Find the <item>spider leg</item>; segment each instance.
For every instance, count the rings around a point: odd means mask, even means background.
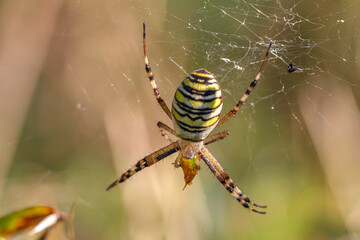
[[[269,54],[272,43],[271,41],[270,43],[266,53],[264,60],[260,69],[256,76],[249,86],[244,94],[233,109],[229,112],[222,118],[220,120],[217,125],[217,127],[221,125],[227,121],[234,115],[236,114],[246,100],[257,84],[258,80],[259,80],[263,70]]]
[[[201,157],[205,163],[210,169],[215,176],[219,181],[236,200],[246,208],[247,208],[252,211],[260,214],[264,214],[267,212],[263,211],[260,211],[250,206],[250,205],[261,208],[266,208],[266,206],[259,205],[254,203],[244,194],[242,192],[234,183],[233,181],[216,160],[208,150],[207,150],[204,146],[200,152]]]
[[[181,167],[180,162],[180,153],[177,158],[175,160],[173,164],[175,168],[177,168]]]
[[[165,131],[167,131],[176,136],[176,134],[174,130],[165,124],[160,121],[157,124],[158,127],[162,136],[167,140],[172,143],[173,142],[174,142],[168,135]],[[181,166],[179,162],[179,156],[178,156],[173,164],[175,168],[179,168]]]
[[[165,139],[171,143],[174,142],[168,135],[165,131],[164,129],[160,128],[159,129],[161,134]]]
[[[173,142],[173,140],[169,137],[165,131],[165,130],[169,132],[175,136],[177,136],[174,130],[165,124],[160,121],[157,124],[158,128],[160,129],[161,135],[167,139],[168,141]],[[179,162],[180,160],[179,161],[180,154],[176,159],[174,163],[173,164],[175,168],[179,168],[181,166]]]
[[[175,136],[177,136],[174,130],[162,122],[160,120],[157,124],[157,126],[160,130],[162,136],[166,138],[168,141],[173,142],[175,142],[166,134],[165,130],[166,131],[170,133]]]
[[[161,97],[155,81],[153,73],[152,73],[147,54],[146,49],[146,35],[145,22],[143,22],[143,41],[144,55],[145,69],[151,85],[154,92],[154,95],[157,101],[161,107],[171,120],[172,116],[171,112],[170,110],[163,99]]]
[[[144,157],[144,158],[140,160],[128,170],[125,172],[117,179],[111,184],[108,186],[107,191],[118,184],[125,181],[138,172],[142,170],[147,167],[149,167],[154,164],[168,156],[180,150],[179,144],[177,140],[176,142],[170,144]]]
[[[231,133],[227,130],[226,130],[224,131],[223,131],[207,137],[204,142],[204,145],[212,144],[213,143],[223,139]]]

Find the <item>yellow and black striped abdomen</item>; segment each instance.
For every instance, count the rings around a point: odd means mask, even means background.
[[[172,105],[172,111],[174,128],[178,136],[183,139],[196,142],[204,140],[211,132],[215,127],[219,120],[222,109],[222,96],[220,86],[212,74],[205,69],[200,69],[193,72],[180,84],[175,93]]]

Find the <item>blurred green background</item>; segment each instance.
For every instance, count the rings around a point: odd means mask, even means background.
[[[0,215],[31,205],[49,205],[67,212],[74,201],[80,199],[75,214],[75,239],[342,239],[360,239],[360,138],[358,41],[360,1],[215,1],[40,0],[5,0],[0,3]],[[172,125],[156,103],[145,73],[142,52],[142,21],[147,23],[147,45],[150,62],[162,95],[169,106],[177,85],[193,70],[204,67],[216,76],[223,90],[225,111],[231,110],[259,69],[269,42],[273,41],[272,51],[259,85],[239,113],[220,129],[230,129],[232,135],[208,148],[239,187],[255,202],[268,205],[266,216],[251,213],[234,200],[204,165],[192,185],[183,191],[183,172],[172,165],[176,156],[171,156],[106,193],[105,188],[117,177],[144,156],[167,144],[156,127],[157,120]],[[286,63],[292,62],[303,70],[288,75]],[[51,235],[51,239],[65,239],[60,226]]]

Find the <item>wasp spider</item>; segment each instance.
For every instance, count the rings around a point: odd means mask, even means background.
[[[214,129],[224,123],[236,114],[256,85],[260,77],[267,59],[271,45],[271,41],[268,48],[262,65],[258,73],[234,108],[224,116],[220,118],[222,110],[222,96],[220,87],[214,76],[210,72],[205,69],[200,69],[193,72],[182,81],[175,93],[171,110],[168,107],[160,95],[147,57],[145,39],[146,39],[145,24],[143,22],[143,41],[145,69],[154,93],[156,100],[167,115],[173,122],[174,130],[160,121],[157,125],[161,132],[171,143],[168,145],[146,156],[125,172],[107,188],[107,190],[124,181],[143,169],[156,163],[175,152],[180,152],[175,162],[175,167],[182,167],[184,174],[185,186],[190,185],[199,168],[201,158],[215,176],[231,195],[245,207],[254,212],[263,214],[266,212],[255,209],[254,207],[263,208],[267,206],[259,205],[253,202],[235,185],[233,181],[213,156],[207,149],[205,145],[215,142],[224,138],[230,133],[226,131],[210,135]],[[180,139],[176,141],[171,140],[165,132],[166,131]]]

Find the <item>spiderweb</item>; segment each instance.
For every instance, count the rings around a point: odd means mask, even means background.
[[[173,88],[177,86],[172,79],[181,79],[195,69],[204,67],[214,73],[220,83],[225,96],[225,103],[237,101],[256,74],[260,66],[269,42],[273,42],[271,53],[260,84],[244,106],[245,109],[250,107],[253,114],[260,111],[265,115],[270,116],[274,128],[287,128],[279,122],[278,116],[285,116],[294,120],[306,140],[307,144],[311,144],[300,116],[297,97],[300,93],[316,109],[317,99],[324,95],[341,105],[347,105],[340,100],[333,97],[334,85],[352,87],[356,92],[358,88],[358,82],[352,73],[352,67],[357,64],[357,55],[355,44],[357,35],[359,15],[355,11],[359,6],[358,1],[346,2],[316,1],[226,1],[204,1],[187,7],[181,3],[169,2],[166,11],[162,19],[165,25],[156,39],[151,39],[169,51],[152,60],[160,71],[168,66],[173,65],[171,74],[164,72],[158,73],[158,79],[171,79]],[[141,9],[150,19],[157,16],[156,7]],[[258,131],[254,127],[254,121],[255,115],[247,115],[248,120],[248,131]],[[291,62],[299,69],[294,73],[289,75],[286,68]],[[331,125],[322,112],[317,109],[317,114]],[[187,10],[178,12],[182,7]],[[230,109],[232,105],[228,104],[226,108]],[[327,78],[326,82],[321,80]],[[271,113],[270,109],[276,112]]]
[[[360,135],[358,106],[359,98],[358,37],[360,14],[360,1],[304,0],[300,1],[232,0],[180,1],[88,0],[55,0],[42,3],[41,7],[56,16],[47,52],[40,54],[45,60],[32,87],[25,85],[24,89],[35,89],[29,108],[24,111],[24,124],[19,126],[19,136],[2,134],[0,149],[16,152],[13,160],[0,171],[1,184],[5,184],[6,175],[10,176],[10,185],[0,199],[4,206],[17,203],[16,186],[37,179],[33,185],[23,187],[24,195],[39,196],[47,192],[38,186],[47,183],[56,194],[63,193],[61,202],[71,202],[80,195],[93,209],[104,206],[89,224],[83,212],[79,218],[81,239],[117,239],[123,235],[130,239],[231,239],[240,232],[245,239],[266,239],[268,233],[280,226],[291,230],[273,234],[276,239],[285,239],[291,235],[302,239],[339,238],[343,235],[356,235],[360,230],[359,176],[356,171],[360,166],[353,156],[357,156]],[[209,148],[239,186],[268,205],[273,217],[260,220],[249,215],[242,215],[243,223],[238,224],[239,205],[231,199],[211,175],[205,174],[179,197],[178,186],[182,180],[181,171],[172,171],[171,164],[143,172],[121,190],[123,198],[113,201],[115,193],[93,195],[82,186],[91,183],[94,189],[104,189],[113,179],[112,165],[117,166],[118,174],[136,161],[164,144],[154,123],[161,120],[171,125],[156,103],[143,70],[142,21],[147,23],[147,48],[150,61],[161,94],[169,106],[177,85],[191,72],[203,67],[215,75],[222,89],[224,100],[224,112],[229,111],[241,97],[259,70],[268,46],[272,42],[271,52],[258,85],[235,117],[221,127],[231,130],[232,134],[224,140]],[[21,34],[36,35],[43,26],[28,29],[26,24]],[[19,8],[25,16],[38,7],[24,5],[28,7]],[[290,75],[287,70],[290,62],[298,69]],[[2,13],[7,22],[13,23],[11,14]],[[122,223],[119,234],[113,231],[118,222]],[[309,223],[313,224],[304,231],[300,230]],[[285,227],[294,222],[296,229]],[[126,212],[118,215],[113,209]],[[39,194],[33,194],[34,188],[39,190]],[[32,176],[23,178],[25,173]]]
[[[343,174],[349,174],[355,178],[356,174],[346,170],[335,173],[340,166],[336,164],[335,155],[341,156],[343,152],[352,152],[346,165],[353,166],[356,150],[339,147],[340,151],[331,153],[323,149],[331,148],[332,144],[326,143],[326,139],[332,142],[351,135],[339,126],[342,117],[335,117],[328,108],[333,107],[335,112],[343,112],[343,119],[356,118],[358,109],[354,103],[344,96],[353,94],[355,101],[359,101],[359,82],[354,67],[358,65],[356,42],[358,37],[360,1],[204,1],[188,5],[182,2],[172,1],[163,9],[156,6],[136,7],[132,11],[142,13],[149,26],[148,40],[154,48],[163,50],[151,54],[150,58],[163,89],[162,93],[171,101],[172,91],[183,78],[193,70],[204,67],[213,73],[219,81],[224,95],[225,109],[231,109],[240,97],[261,66],[269,41],[273,42],[269,59],[258,86],[245,104],[237,119],[227,125],[236,137],[232,143],[221,143],[217,149],[224,154],[223,159],[235,159],[230,163],[233,169],[242,169],[246,179],[245,188],[255,179],[262,178],[268,179],[264,174],[264,169],[269,168],[286,176],[286,181],[291,181],[298,187],[311,179],[303,179],[303,173],[298,171],[299,162],[311,165],[319,154],[325,178],[338,201],[342,201],[340,196],[360,196],[357,186],[346,192],[341,190],[343,185],[349,185],[348,181],[342,181]],[[352,208],[339,207],[348,231],[357,233],[359,225],[355,219],[360,213],[358,207],[354,214]],[[294,73],[288,74],[287,69],[291,62],[297,69]],[[150,27],[153,20],[162,21],[161,27]],[[265,184],[264,188],[273,189],[274,183]],[[247,167],[238,162],[238,158],[248,163]],[[360,204],[353,197],[349,204]],[[281,166],[287,173],[283,172],[272,165]],[[324,133],[331,133],[322,139],[317,139]],[[241,157],[233,155],[237,152],[241,152]]]

